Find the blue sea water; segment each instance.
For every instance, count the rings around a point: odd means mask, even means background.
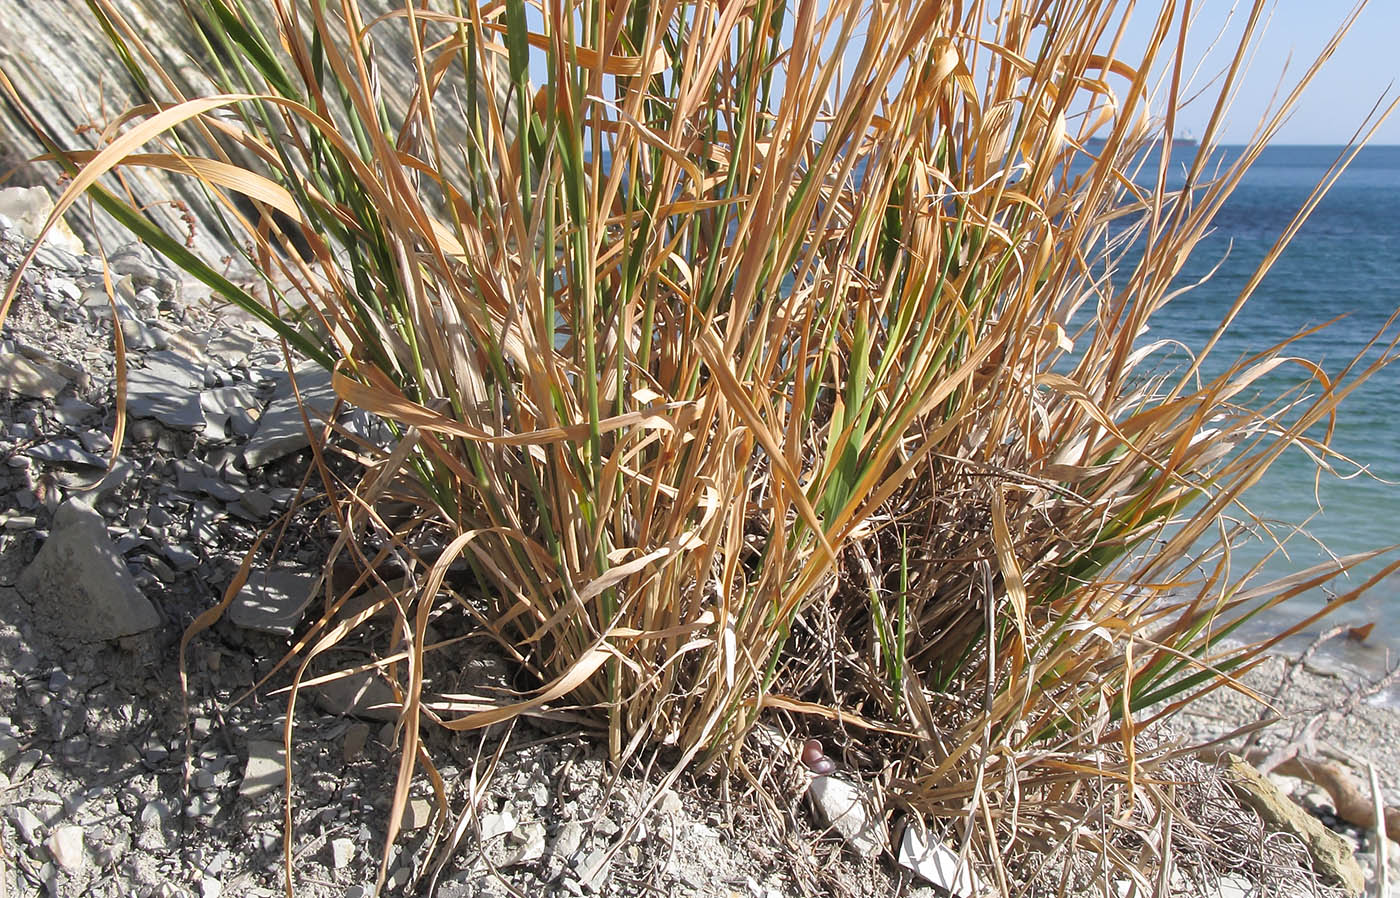
[[[1330,375],[1336,375],[1369,344],[1400,306],[1400,145],[1364,148],[1312,214],[1261,284],[1204,366],[1206,375],[1305,329],[1345,316],[1291,347],[1286,353],[1319,361]],[[1313,462],[1299,449],[1282,455],[1265,478],[1244,496],[1250,510],[1261,518],[1294,525],[1307,521],[1308,536],[1298,535],[1266,563],[1257,583],[1284,576],[1328,559],[1400,542],[1400,366],[1400,362],[1374,375],[1344,402],[1332,447],[1365,467],[1366,472],[1345,480],[1325,475],[1315,495]],[[1181,280],[1191,281],[1220,266],[1211,280],[1174,300],[1153,318],[1147,339],[1175,339],[1195,349],[1204,346],[1221,317],[1342,150],[1338,147],[1280,146],[1266,149],[1214,221],[1214,232],[1200,244]],[[1332,649],[1332,659],[1374,671],[1400,655],[1400,574],[1390,577],[1310,631],[1313,635],[1333,623],[1377,624],[1364,644],[1341,642]],[[1303,617],[1328,602],[1328,591],[1318,590],[1292,601],[1245,632],[1257,637]],[[1301,369],[1289,365],[1261,384],[1261,393],[1275,395],[1300,380]],[[1384,566],[1377,560],[1332,585],[1332,593],[1349,591]],[[1261,541],[1243,546],[1234,557],[1235,570],[1243,570],[1273,547]],[[1228,160],[1239,155],[1239,147],[1219,150]],[[1296,650],[1311,640],[1304,635],[1290,644]]]

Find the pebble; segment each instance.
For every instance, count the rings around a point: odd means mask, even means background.
[[[513,832],[511,838],[519,843],[506,860],[507,866],[534,862],[545,855],[547,847],[546,827],[542,822],[534,821],[520,825]]]
[[[76,825],[66,824],[55,828],[44,845],[57,864],[71,873],[80,870],[85,863],[84,840],[84,830]]]
[[[36,748],[26,750],[19,753],[15,760],[14,766],[10,772],[11,783],[17,784],[24,780],[44,759],[44,754],[42,750]],[[42,698],[48,699],[47,695]]]
[[[349,865],[354,856],[355,844],[354,839],[341,837],[330,839],[330,845],[333,869],[342,869]]]
[[[39,842],[43,824],[35,814],[23,805],[11,805],[5,812],[15,826],[22,840],[31,846],[36,846]]]
[[[343,755],[345,762],[349,763],[358,759],[362,753],[367,743],[370,731],[368,724],[357,722],[347,728],[344,736]]]
[[[199,565],[199,557],[186,547],[177,543],[170,543],[162,546],[162,553],[176,571],[185,572],[192,570]]]
[[[875,799],[867,788],[834,775],[820,775],[813,778],[806,793],[813,806],[819,825],[836,831],[858,856],[876,858],[889,842],[881,816],[875,809]]]
[[[324,421],[336,404],[336,397],[331,386],[330,374],[318,365],[308,363],[296,368],[296,380],[301,399],[300,405],[288,379],[282,374],[281,383],[271,403],[261,416],[257,430],[243,447],[243,458],[246,468],[253,469],[307,447],[309,442],[302,411],[303,403],[313,427]]]
[[[583,827],[576,821],[567,821],[559,827],[550,851],[555,857],[566,861],[579,851],[584,839],[585,833]]]
[[[76,398],[70,398],[62,401],[54,411],[54,418],[61,423],[70,427],[78,425],[97,414],[99,410],[96,406]]]
[[[153,418],[172,430],[189,431],[202,429],[205,423],[199,393],[203,385],[202,371],[191,361],[168,350],[146,354],[144,367],[131,369],[128,373],[127,412],[134,417]]]
[[[657,803],[656,808],[659,812],[666,815],[675,816],[681,814],[683,809],[682,803],[679,795],[674,789],[668,788],[663,790]]]
[[[60,693],[68,689],[72,681],[70,677],[60,668],[55,668],[51,673],[48,680],[48,688],[51,693]]]
[[[318,706],[328,713],[339,715],[348,715],[372,720],[397,721],[398,713],[393,691],[380,675],[373,671],[365,671],[329,681],[317,687],[313,695]]]
[[[414,830],[422,828],[428,825],[432,819],[433,811],[432,803],[426,799],[410,799],[405,808],[402,823],[403,830]]]
[[[480,822],[482,840],[487,841],[513,831],[516,827],[517,821],[508,805],[502,812],[483,815]]]
[[[68,500],[55,513],[51,535],[35,558],[17,579],[17,588],[33,604],[46,610],[44,620],[61,635],[90,643],[143,632],[160,624],[160,617],[138,587],[107,533],[105,521],[94,509],[76,500]]]

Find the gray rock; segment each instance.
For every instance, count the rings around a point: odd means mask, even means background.
[[[50,277],[46,283],[46,288],[55,295],[70,300],[78,300],[82,295],[82,290],[71,279],[59,277]]]
[[[20,752],[17,756],[10,774],[11,782],[19,785],[45,758],[45,754],[41,749],[33,748]],[[47,696],[40,696],[36,698],[47,698]]]
[[[84,832],[81,827],[69,824],[55,827],[45,845],[50,854],[59,865],[69,872],[76,872],[85,865]]]
[[[167,543],[161,547],[161,551],[164,556],[177,571],[183,572],[192,570],[199,565],[199,557],[184,546],[176,543]]]
[[[138,292],[149,288],[154,290],[158,299],[178,299],[180,286],[179,280],[149,246],[139,242],[132,242],[120,247],[107,257],[107,263],[115,274],[130,277],[132,285]]]
[[[33,398],[52,400],[68,386],[69,379],[51,368],[14,353],[8,353],[4,364],[0,366],[0,391],[6,391]]]
[[[6,816],[10,818],[22,840],[31,847],[39,844],[43,827],[42,821],[31,811],[23,805],[13,804],[5,810]]]
[[[16,584],[20,592],[43,613],[39,617],[58,633],[83,641],[96,642],[144,632],[160,624],[160,616],[139,589],[107,533],[104,520],[95,510],[75,500],[68,500],[57,510],[51,534],[32,563],[22,572]]]
[[[519,843],[506,859],[505,867],[533,862],[543,857],[546,851],[546,830],[544,824],[538,821],[523,824],[515,829],[512,836]]]
[[[119,322],[127,350],[161,350],[170,348],[170,341],[168,333],[162,328],[147,324],[130,316],[123,316]]]
[[[199,480],[197,486],[198,490],[219,500],[228,503],[236,502],[245,494],[243,489],[216,477],[206,477]]]
[[[251,351],[257,347],[258,342],[255,337],[240,331],[230,331],[211,340],[206,351],[209,356],[230,368],[243,364]]]
[[[104,432],[92,430],[85,430],[77,433],[77,437],[87,451],[99,456],[109,452],[112,446],[111,438]]]
[[[443,880],[439,885],[436,894],[436,898],[478,898],[482,893],[468,878],[468,874],[463,873],[451,878]]]
[[[110,493],[120,488],[131,476],[135,472],[132,465],[124,456],[118,456],[111,470],[106,472],[94,484],[89,477],[83,482],[76,482],[79,478],[75,478],[66,484],[71,488],[84,493],[89,497],[89,501],[95,502]]]
[[[354,723],[347,729],[344,736],[343,751],[343,758],[348,763],[355,761],[360,757],[367,743],[370,730],[369,725],[362,723]]]
[[[7,764],[19,751],[19,740],[10,730],[8,726],[0,729],[0,764]]]
[[[888,835],[872,794],[864,787],[833,775],[823,775],[814,777],[807,791],[820,825],[836,831],[856,854],[869,858],[877,857],[888,843]]]
[[[581,883],[593,890],[599,890],[600,886],[606,881],[613,856],[605,845],[591,851],[579,865],[578,869]]]
[[[75,426],[80,424],[85,420],[98,412],[97,407],[76,398],[69,398],[59,404],[54,413],[55,419],[67,426]]]
[[[584,840],[585,833],[582,825],[575,821],[567,821],[559,827],[553,844],[550,848],[550,853],[556,858],[567,861],[575,855],[580,849]]]
[[[256,798],[274,790],[280,790],[284,784],[285,754],[283,743],[261,740],[253,740],[248,743],[248,759],[239,793],[246,798]]]
[[[54,206],[54,200],[43,186],[8,186],[0,190],[0,215],[9,220],[10,225],[26,240],[31,242],[37,238]],[[60,251],[64,266],[51,266],[69,268],[74,257],[85,252],[84,246],[72,232],[65,220],[59,219],[45,236],[45,248],[51,247]]]
[[[258,490],[248,490],[239,499],[238,504],[253,520],[259,520],[267,516],[272,510],[275,504],[272,498],[265,492]]]
[[[173,430],[193,431],[202,428],[205,422],[199,396],[203,385],[202,368],[177,353],[164,351],[149,353],[146,357],[144,367],[128,370],[127,412],[136,417],[154,418]]]
[[[85,450],[77,439],[67,438],[43,443],[24,452],[29,458],[54,464],[77,465],[106,468],[106,460]]]
[[[501,812],[482,815],[480,823],[482,840],[486,841],[514,831],[517,825],[517,820],[510,807],[506,806]]]
[[[217,547],[221,540],[221,535],[216,524],[228,516],[219,506],[204,500],[193,507],[190,518],[189,536],[200,544],[212,549]]]
[[[314,700],[321,709],[331,714],[352,716],[371,720],[398,721],[398,706],[391,688],[379,675],[372,671],[364,671],[359,673],[329,681],[314,688]]]
[[[243,438],[251,437],[256,431],[260,422],[261,409],[253,410],[233,409],[228,416],[228,428],[235,434]]]
[[[300,406],[288,380],[284,379],[276,392],[272,403],[260,418],[257,430],[244,447],[243,456],[246,467],[251,470],[308,446],[310,442]],[[330,373],[316,365],[304,365],[296,370],[296,380],[307,416],[313,427],[322,426],[337,402],[330,381]]]
[[[317,578],[313,572],[302,570],[258,570],[252,572],[229,608],[228,615],[231,622],[240,627],[277,634],[287,635],[293,632],[311,598],[311,589]]]

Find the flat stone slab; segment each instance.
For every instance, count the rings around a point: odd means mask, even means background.
[[[236,626],[281,635],[290,635],[301,620],[305,608],[311,599],[311,589],[316,580],[316,574],[303,570],[274,570],[270,571],[253,571],[228,610],[228,617]]]
[[[241,795],[248,798],[256,798],[274,790],[281,790],[284,785],[284,774],[286,757],[283,743],[263,740],[256,740],[248,742],[248,757],[243,778],[239,790]]]
[[[107,460],[85,450],[78,440],[73,438],[65,438],[47,442],[27,450],[24,454],[33,459],[51,463],[106,468]]]
[[[34,560],[19,576],[15,587],[38,611],[38,618],[61,635],[87,642],[97,642],[143,632],[160,624],[160,616],[136,584],[110,537],[102,516],[92,508],[71,498],[56,511],[49,537]]]
[[[16,393],[32,398],[53,399],[69,384],[68,378],[17,353],[10,353],[0,368],[0,390]]]
[[[317,705],[329,713],[383,721],[398,721],[399,709],[392,690],[384,680],[372,671],[365,671],[357,674],[332,680],[315,687],[314,698]]]
[[[203,386],[203,372],[200,366],[176,353],[166,351],[147,354],[145,367],[128,370],[127,412],[133,416],[154,418],[170,429],[192,431],[202,429],[206,423],[199,396]]]
[[[250,470],[310,446],[310,441],[301,410],[295,398],[274,401],[261,417],[256,431],[244,446],[243,455],[245,466]],[[332,389],[302,393],[308,416],[313,426],[322,425],[335,406],[336,398]]]

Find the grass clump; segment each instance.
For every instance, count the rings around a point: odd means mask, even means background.
[[[950,820],[1004,889],[1016,837],[1057,840],[1089,777],[1121,782],[1130,809],[1142,766],[1136,738],[1149,708],[1179,704],[1254,660],[1261,647],[1219,653],[1214,643],[1250,614],[1337,575],[1357,558],[1263,588],[1199,546],[1213,532],[1228,550],[1232,508],[1281,451],[1298,444],[1328,457],[1317,437],[1347,392],[1391,357],[1351,366],[1336,380],[1305,364],[1307,385],[1263,408],[1240,399],[1265,373],[1295,361],[1280,344],[1203,379],[1200,353],[1186,370],[1162,371],[1143,334],[1198,240],[1298,94],[1292,92],[1235,163],[1217,168],[1212,153],[1230,93],[1265,9],[1256,2],[1198,149],[1170,143],[1189,75],[1184,12],[1163,3],[1140,55],[1122,51],[1127,3],[794,3],[763,0],[469,4],[274,3],[257,14],[236,0],[183,2],[219,93],[181,96],[110,0],[90,3],[145,98],[94,150],[49,146],[76,173],[62,207],[84,192],[216,292],[271,323],[293,348],[334,370],[338,396],[387,420],[398,439],[333,509],[360,574],[352,589],[327,590],[327,611],[297,643],[300,669],[379,610],[394,615],[398,652],[375,662],[401,698],[403,751],[393,822],[421,762],[419,728],[478,729],[551,701],[591,708],[617,761],[668,746],[690,761],[730,761],[764,711],[791,711],[817,732],[839,724],[879,762],[891,796],[914,812]],[[201,180],[264,278],[257,292],[238,286],[150,225],[105,179],[129,165],[159,166]],[[462,604],[540,685],[522,702],[465,711],[424,689],[425,653],[461,651],[456,641],[426,645],[429,621]],[[383,78],[390,34],[412,46],[408,78]],[[1288,233],[1221,321],[1222,331],[1292,234]],[[352,593],[384,586],[369,608],[346,614]],[[410,573],[391,589],[379,572],[391,556]],[[359,547],[370,531],[386,546],[374,556]]]

